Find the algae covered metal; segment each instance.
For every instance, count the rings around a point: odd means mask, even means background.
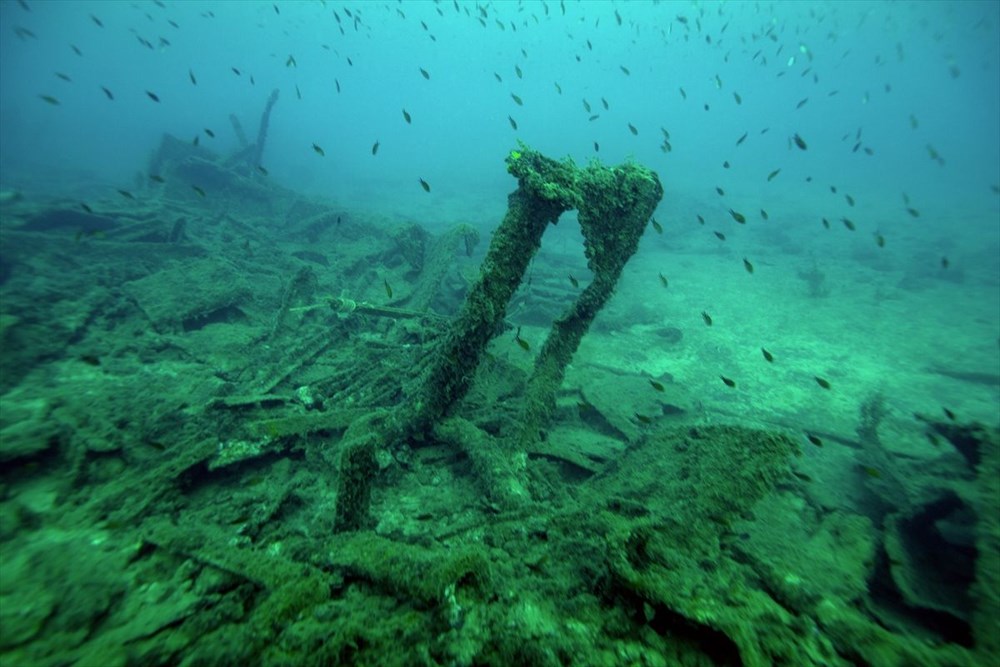
[[[609,299],[626,262],[634,254],[647,223],[664,193],[656,173],[633,163],[611,168],[595,161],[582,170],[570,160],[556,161],[522,144],[506,157],[507,170],[518,180],[518,188],[508,196],[508,211],[494,234],[477,281],[471,288],[461,312],[440,347],[418,393],[407,405],[393,414],[376,414],[346,434],[339,475],[336,520],[337,529],[355,529],[365,524],[371,484],[378,470],[377,448],[392,448],[409,439],[426,437],[454,404],[465,396],[490,340],[501,330],[506,310],[542,240],[545,229],[567,211],[578,209],[589,268],[594,272],[594,280],[554,323],[529,380],[518,442],[483,446],[485,438],[472,424],[451,425],[450,435],[464,447],[479,472],[489,497],[508,506],[527,500],[520,455],[548,423],[555,405],[555,392],[577,347],[597,313]],[[465,437],[454,437],[458,427]]]

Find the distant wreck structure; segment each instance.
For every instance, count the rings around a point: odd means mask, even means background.
[[[232,155],[220,159],[216,153],[201,146],[197,136],[191,143],[166,134],[149,162],[149,176],[162,183],[170,198],[187,199],[203,198],[208,193],[225,192],[232,212],[232,203],[240,202],[258,212],[271,209],[275,191],[260,182],[268,173],[261,163],[267,141],[271,113],[279,98],[279,89],[274,89],[267,100],[259,122],[256,140],[251,144],[236,114],[230,114],[229,119],[240,146]]]
[[[609,299],[626,263],[635,251],[649,219],[664,194],[656,172],[632,163],[610,168],[595,161],[582,170],[569,160],[555,161],[522,144],[506,157],[507,170],[518,179],[518,188],[508,196],[508,211],[493,237],[477,281],[472,285],[460,313],[436,351],[419,389],[401,409],[377,411],[353,423],[342,441],[335,526],[339,530],[355,530],[367,526],[370,495],[383,453],[410,441],[431,438],[453,444],[468,454],[488,500],[503,508],[514,508],[530,499],[525,469],[528,448],[543,436],[555,410],[555,395],[568,365],[596,315]],[[549,224],[556,224],[564,211],[578,210],[588,265],[595,279],[554,322],[528,381],[517,437],[498,440],[468,420],[452,414],[453,406],[467,394],[490,340],[502,330],[508,304],[518,288]]]

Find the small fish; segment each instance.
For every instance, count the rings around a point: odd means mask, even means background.
[[[14,28],[14,34],[17,35],[18,39],[23,39],[28,36],[32,39],[38,39],[38,36],[23,26],[17,25]],[[81,50],[72,45],[69,46],[73,46],[73,50],[76,51],[76,55],[80,56],[84,55],[79,51]]]
[[[93,211],[91,207],[85,203],[81,203],[80,206],[85,212],[89,214],[93,214]]]
[[[737,223],[742,224],[746,224],[746,219],[744,215],[730,208],[729,212],[731,216]]]
[[[716,185],[715,189],[718,195],[721,196],[725,196],[725,192],[721,187],[717,186]]]
[[[112,93],[107,87],[101,86],[101,88],[104,93],[109,100],[113,101],[114,97]]]
[[[498,73],[494,72],[494,75],[498,82],[501,83],[502,83],[502,78]]]
[[[772,181],[775,177],[777,177],[781,170],[780,168],[779,168],[772,171],[768,174],[767,179],[768,182]]]
[[[659,392],[665,392],[665,387],[662,383],[652,379],[648,379],[649,384],[651,385],[653,389]]]
[[[594,148],[595,152],[599,152],[600,148],[599,143],[596,141],[594,141]]]
[[[637,420],[644,425],[648,425],[652,423],[652,419],[649,417],[636,412],[634,413]]]
[[[579,282],[574,276],[570,275],[568,277],[571,284],[574,288],[578,288],[579,286]]]
[[[193,139],[192,144],[195,146],[199,146],[200,142],[200,135],[195,135]]]
[[[853,197],[849,194],[844,193],[845,199],[847,202],[849,206],[854,207],[855,205],[855,201]]]
[[[706,311],[702,311],[701,315],[705,324],[710,327],[713,325],[713,319]]]
[[[430,75],[428,71],[422,68],[418,68],[421,74],[426,80],[430,80]]]
[[[921,215],[920,214],[918,210],[912,207],[907,207],[906,210],[908,214],[912,217],[917,218]]]
[[[296,67],[297,69],[297,62],[293,55],[290,54],[287,59],[285,63],[286,67]]]
[[[823,443],[821,439],[812,433],[806,432],[805,434],[808,441],[815,446],[819,447],[823,447]]]
[[[876,478],[877,479],[882,477],[881,471],[874,467],[870,466],[863,466],[861,468],[866,475],[872,478]]]
[[[313,142],[312,146],[313,150],[320,156],[323,157],[325,156],[325,152],[322,147]]]
[[[805,482],[812,482],[812,478],[809,475],[802,473],[793,470],[792,473],[795,477]]]
[[[521,68],[517,65],[515,65],[515,72],[516,76],[520,79],[523,78],[523,74]]]
[[[520,332],[521,328],[519,326],[515,334],[515,341],[522,350],[526,351],[530,351],[530,346],[527,341],[520,337]]]
[[[804,98],[797,103],[796,108],[796,109],[800,109],[808,102],[809,98],[807,97],[808,98]]]
[[[685,100],[687,99],[687,95],[683,87],[681,87],[680,86],[679,91],[683,99]]]
[[[940,261],[941,268],[945,270],[949,268],[950,264],[950,263],[949,259],[945,256],[943,256]]]
[[[191,69],[189,69],[189,78],[191,82],[193,85],[197,85],[197,80],[195,75]]]
[[[161,176],[153,174],[152,174],[148,177],[155,182],[160,184],[165,183],[165,179]]]
[[[955,413],[946,407],[942,407],[942,409],[947,418],[951,421],[956,421],[956,417]]]
[[[748,135],[748,132],[744,132],[744,134],[737,140],[736,145],[737,146],[741,145],[746,139]]]
[[[211,129],[205,128],[204,127],[204,131],[206,135],[210,138],[215,138],[215,134]]]
[[[338,79],[335,78],[335,82],[336,90],[338,94],[341,92],[341,86]]]
[[[736,388],[736,383],[734,380],[720,374],[720,378],[727,387],[732,388]]]
[[[60,105],[60,101],[56,98],[52,96],[48,95],[39,95],[39,98],[51,105],[56,106]]]
[[[297,99],[301,100],[302,98],[301,92],[298,85],[296,83],[295,88]]]
[[[583,99],[582,102],[586,112],[591,114],[592,110],[591,106],[589,103],[586,99]]]
[[[883,248],[885,245],[885,239],[883,235],[879,232],[875,232],[874,235],[876,243],[879,248]]]
[[[601,116],[598,114],[594,114],[589,117],[588,120],[589,121],[591,122],[599,118]]]
[[[704,225],[705,221],[702,215],[696,213],[696,217],[699,222],[700,225]]]
[[[267,169],[261,165],[257,165],[257,169],[262,175],[267,176],[268,176],[268,172],[269,173]]]
[[[634,136],[638,136],[638,131],[636,127],[631,123],[628,123],[628,127],[630,131]]]
[[[386,293],[388,299],[392,299],[393,294],[392,289],[391,287],[387,281],[388,280],[384,278],[384,285]]]
[[[160,102],[160,98],[154,93],[149,91],[145,91],[147,96],[153,101],[158,103]]]
[[[201,197],[205,197],[206,195],[205,191],[203,189],[196,185],[191,185],[192,189]]]
[[[372,146],[371,151],[371,153],[374,157],[377,153],[380,145],[380,143],[377,139]]]
[[[773,354],[769,352],[769,351],[762,347],[761,350],[763,356],[766,361],[773,364],[774,359]]]
[[[762,209],[761,208],[760,212],[762,219],[766,221],[770,218],[766,210]]]
[[[623,73],[627,76],[631,75],[630,74],[630,70],[626,67],[624,65],[620,65],[620,68]]]
[[[421,186],[424,190],[424,191],[429,193],[431,190],[431,188],[427,181],[421,178],[417,179],[419,180]]]
[[[659,234],[663,234],[663,229],[661,224],[653,218],[652,220],[651,218],[651,224],[656,232]]]
[[[719,240],[724,241],[726,240],[726,236],[721,232],[717,231],[713,231],[714,234]]]
[[[562,95],[562,89],[559,83],[554,81],[554,85],[559,95]]]
[[[669,286],[669,282],[667,278],[662,273],[659,273],[659,279],[663,287],[666,288]]]
[[[60,72],[56,72],[55,74],[56,76],[64,81],[72,83],[72,79],[69,76],[65,74]]]
[[[841,217],[841,221],[844,225],[849,231],[856,231],[856,226],[853,221],[845,217]]]
[[[510,124],[512,128],[516,131],[518,128],[517,122],[511,116],[507,116]]]
[[[610,107],[608,101],[603,97],[601,97],[601,101],[603,106],[605,110],[610,110]]]
[[[797,133],[793,137],[793,141],[798,148],[804,151],[807,150],[807,145],[803,138]]]
[[[404,109],[403,108],[402,113],[404,119],[407,124],[411,124],[411,115]]]
[[[241,71],[237,68],[235,67],[231,67],[231,71],[237,76],[242,76],[242,75]]]
[[[730,164],[728,160],[726,161],[724,161],[722,166],[726,169],[729,169],[731,165]]]
[[[99,18],[98,18],[92,14],[89,15],[92,21],[99,27],[103,28],[105,26],[104,25]]]
[[[97,356],[93,355],[86,354],[80,356],[79,359],[84,363],[91,366],[101,366],[101,361]]]
[[[126,190],[118,189],[117,192],[126,199],[133,200],[136,198],[130,192]]]
[[[823,226],[827,229],[830,229],[831,226],[829,220],[825,218],[822,218],[822,222]]]
[[[741,105],[742,101],[741,97],[738,93],[734,92],[733,94],[737,105]]]
[[[754,273],[754,268],[751,262],[745,258],[743,258],[743,263],[744,267],[747,272],[747,273],[752,274]]]
[[[829,381],[823,378],[818,376],[814,376],[816,383],[822,388],[826,390],[831,390],[831,385]]]

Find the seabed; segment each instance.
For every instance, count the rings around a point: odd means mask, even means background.
[[[802,423],[707,410],[694,388],[667,373],[649,374],[599,352],[613,343],[606,307],[663,191],[657,175],[638,165],[576,167],[519,145],[505,160],[518,185],[485,250],[473,225],[432,233],[417,224],[397,225],[278,187],[258,168],[271,102],[256,143],[226,158],[165,136],[138,188],[82,207],[74,201],[5,197],[0,242],[0,549],[0,661],[12,665],[929,665],[987,665],[1000,660],[1000,444],[995,426],[921,416],[929,444],[946,454],[930,459],[899,457],[884,441],[886,397],[873,392],[857,405],[854,429],[809,429],[831,454],[822,471],[810,466]],[[570,284],[560,267],[529,266],[547,228],[568,210],[577,210],[589,274]],[[647,331],[667,353],[684,345],[681,328]]]

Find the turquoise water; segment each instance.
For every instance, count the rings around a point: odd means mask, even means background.
[[[336,3],[270,3],[136,3],[30,3],[3,3],[4,170],[8,181],[57,168],[107,184],[128,183],[164,131],[189,140],[210,127],[217,137],[204,143],[222,151],[237,146],[227,116],[235,112],[250,130],[271,89],[281,90],[265,167],[283,184],[331,196],[374,199],[395,212],[428,205],[417,179],[426,178],[441,203],[464,196],[501,201],[510,186],[499,160],[518,138],[549,154],[615,162],[630,156],[660,172],[673,194],[665,204],[696,196],[712,199],[715,185],[728,186],[729,205],[753,198],[775,209],[784,198],[811,198],[832,220],[847,211],[842,198],[828,196],[828,184],[855,195],[865,235],[884,221],[860,214],[878,202],[907,224],[939,229],[934,218],[967,210],[995,213],[997,178],[996,6],[992,3],[805,3],[658,4],[565,3],[497,3],[493,6],[449,3],[361,3],[351,19]],[[918,223],[906,218],[900,193],[907,192],[923,215]],[[790,149],[788,139],[797,133],[807,140],[809,151]],[[661,152],[662,128],[670,132],[672,153]],[[875,154],[851,153],[859,129],[861,145]],[[928,157],[929,145],[946,160],[943,167]],[[38,95],[55,96],[61,106],[48,106]],[[326,149],[325,160],[312,151],[313,142]],[[783,172],[768,185],[766,175],[778,167]],[[718,216],[726,209],[717,205],[704,213]],[[36,35],[18,37],[18,27]]]
[[[0,9],[0,583],[0,663],[41,664],[986,664],[998,656],[1000,407],[1000,4],[993,2],[55,2],[2,0]],[[458,316],[484,270],[483,259],[501,227],[529,219],[508,214],[508,195],[520,185],[507,168],[531,150],[586,170],[635,163],[656,172],[665,193],[607,302],[548,395],[553,409],[537,435],[524,435],[553,327],[594,280],[573,209],[547,229],[510,302],[492,303],[481,361],[440,365],[439,343],[448,332],[466,353]],[[464,392],[426,414],[427,387],[453,367]],[[334,519],[346,498],[364,498],[349,531]],[[631,211],[627,202],[604,222],[612,234]],[[433,413],[433,425],[410,428],[405,418]]]

